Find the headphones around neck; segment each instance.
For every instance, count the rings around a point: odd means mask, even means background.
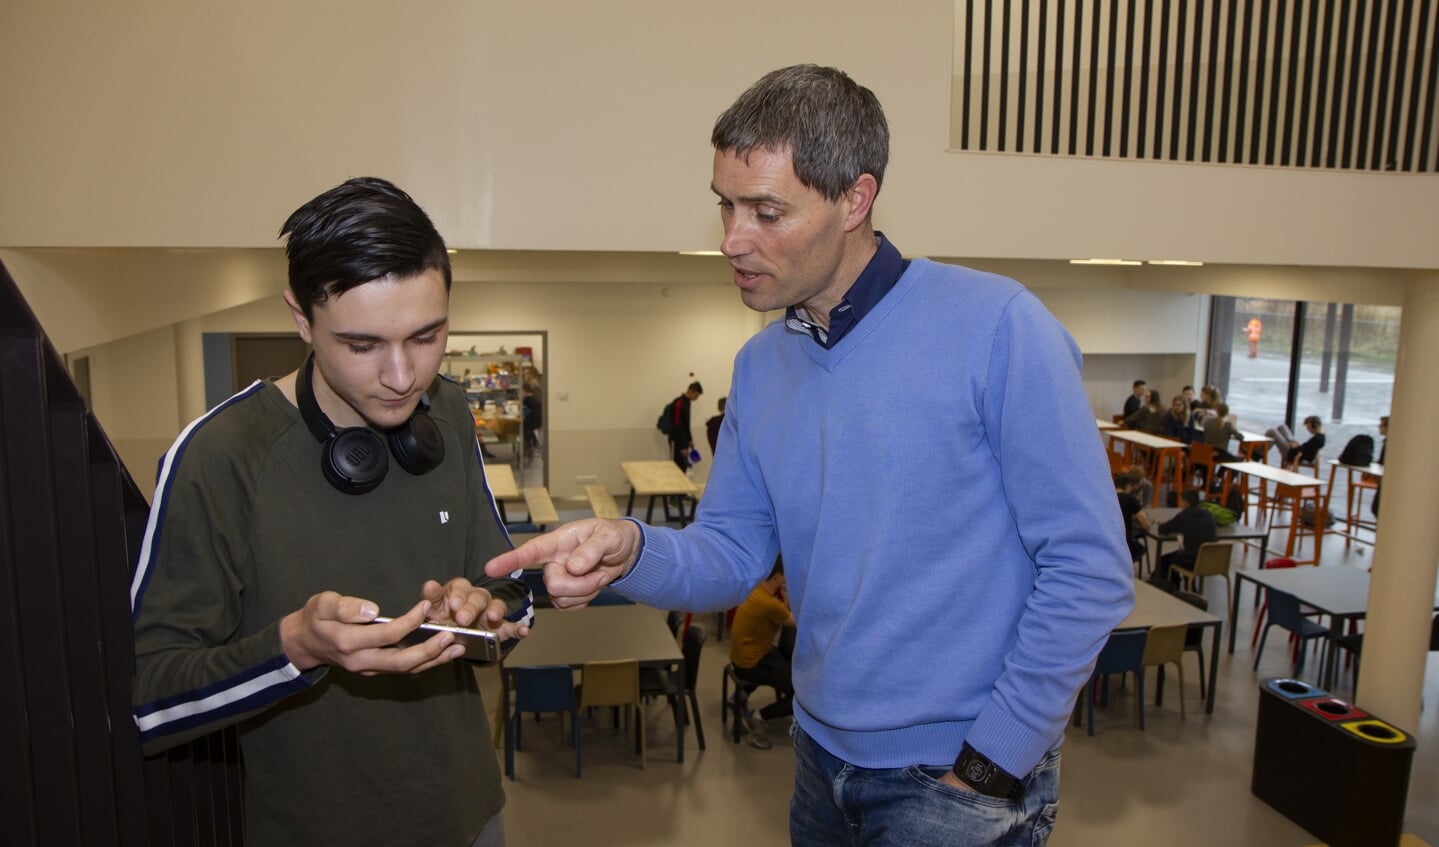
[[[346,494],[359,495],[371,491],[382,482],[388,471],[386,446],[402,469],[413,475],[422,475],[435,469],[444,458],[444,442],[438,426],[428,414],[430,406],[428,395],[424,395],[411,418],[403,425],[381,434],[366,426],[337,428],[319,407],[312,384],[314,361],[312,353],[297,374],[296,395],[300,413],[309,430],[322,445],[320,457],[322,472],[331,485]]]

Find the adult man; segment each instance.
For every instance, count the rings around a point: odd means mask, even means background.
[[[795,622],[791,609],[784,599],[785,579],[782,558],[777,558],[770,575],[752,590],[744,602],[736,609],[731,632],[730,660],[740,680],[774,688],[776,699],[757,713],[752,710],[744,718],[751,745],[761,749],[770,749],[766,721],[791,715],[793,692],[791,664],[794,639],[780,636],[783,629],[793,630]]]
[[[1144,405],[1148,393],[1147,384],[1144,380],[1135,380],[1132,387],[1132,394],[1126,398],[1123,409],[1123,415],[1127,418]]]
[[[290,273],[285,300],[312,355],[299,370],[273,381],[258,381],[186,428],[164,459],[132,593],[137,660],[134,715],[149,753],[238,722],[245,769],[246,843],[260,845],[501,845],[503,793],[474,674],[449,632],[405,648],[393,646],[425,620],[491,629],[507,642],[528,634],[530,595],[518,580],[484,577],[479,563],[509,547],[479,461],[469,409],[458,386],[435,378],[447,341],[450,268],[444,242],[412,198],[382,179],[353,179],[305,203],[283,226]]]
[[[832,67],[796,66],[767,74],[715,123],[713,182],[725,231],[722,245],[744,304],[758,311],[786,309],[786,317],[751,337],[737,356],[716,459],[696,521],[684,530],[651,529],[633,520],[576,522],[487,564],[490,573],[541,561],[557,607],[583,606],[606,584],[647,604],[700,611],[734,605],[764,578],[780,550],[798,630],[794,656],[796,781],[789,826],[794,844],[1030,844],[1044,841],[1055,809],[1059,742],[1074,699],[1109,633],[1133,603],[1130,561],[1106,465],[1079,377],[1079,351],[1037,300],[1014,281],[921,259],[908,261],[872,226],[870,215],[888,157],[888,126],[874,94]],[[894,438],[895,421],[902,421],[918,437]],[[1052,474],[1054,456],[1064,456],[1066,473]]]
[[[691,428],[691,410],[693,401],[699,398],[703,392],[701,384],[697,381],[692,381],[683,394],[676,397],[666,408],[665,413],[668,419],[669,427],[666,433],[671,448],[673,460],[682,472],[691,467],[689,454],[693,447],[693,440]]]

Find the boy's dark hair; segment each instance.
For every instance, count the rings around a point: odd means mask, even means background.
[[[710,142],[717,150],[743,157],[756,148],[773,151],[789,148],[793,170],[800,183],[833,202],[841,198],[862,174],[869,173],[880,187],[889,154],[889,132],[882,107],[874,93],[835,68],[804,64],[771,71],[744,92],[716,121]]]
[[[693,381],[688,386],[687,390],[692,390],[699,394],[703,394],[703,389],[701,383],[697,381]]]
[[[1137,388],[1143,386],[1147,386],[1147,382],[1142,379],[1137,379],[1132,383],[1132,388]]]
[[[1140,471],[1131,468],[1120,471],[1115,477],[1115,481],[1116,487],[1123,488],[1128,488],[1139,483],[1144,478]]]
[[[279,232],[286,240],[290,288],[307,319],[313,319],[313,307],[358,286],[382,278],[405,278],[434,268],[441,271],[448,292],[453,278],[445,243],[426,214],[407,193],[382,178],[362,177],[350,179],[310,200],[290,215]]]
[[[1192,488],[1183,490],[1180,495],[1182,501],[1186,508],[1197,506],[1202,502],[1202,493],[1197,489]]]

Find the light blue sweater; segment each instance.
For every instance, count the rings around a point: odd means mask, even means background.
[[[1010,279],[915,259],[891,292],[830,351],[775,321],[749,341],[738,354],[716,458],[695,523],[682,530],[644,526],[644,547],[635,568],[614,586],[634,599],[662,608],[700,611],[734,606],[769,572],[776,552],[783,551],[790,599],[799,625],[794,664],[797,722],[828,751],[855,765],[872,768],[952,764],[965,739],[1011,774],[1026,775],[1061,738],[1072,704],[1108,634],[1133,606],[1131,562],[1102,447],[1080,379],[1080,355],[1072,340],[1034,296]]]

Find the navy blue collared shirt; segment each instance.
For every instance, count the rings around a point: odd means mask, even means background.
[[[875,254],[840,302],[830,311],[828,331],[800,314],[795,306],[787,307],[785,321],[788,328],[794,331],[807,333],[826,350],[832,348],[891,290],[910,264],[880,232],[875,232],[878,246]]]

